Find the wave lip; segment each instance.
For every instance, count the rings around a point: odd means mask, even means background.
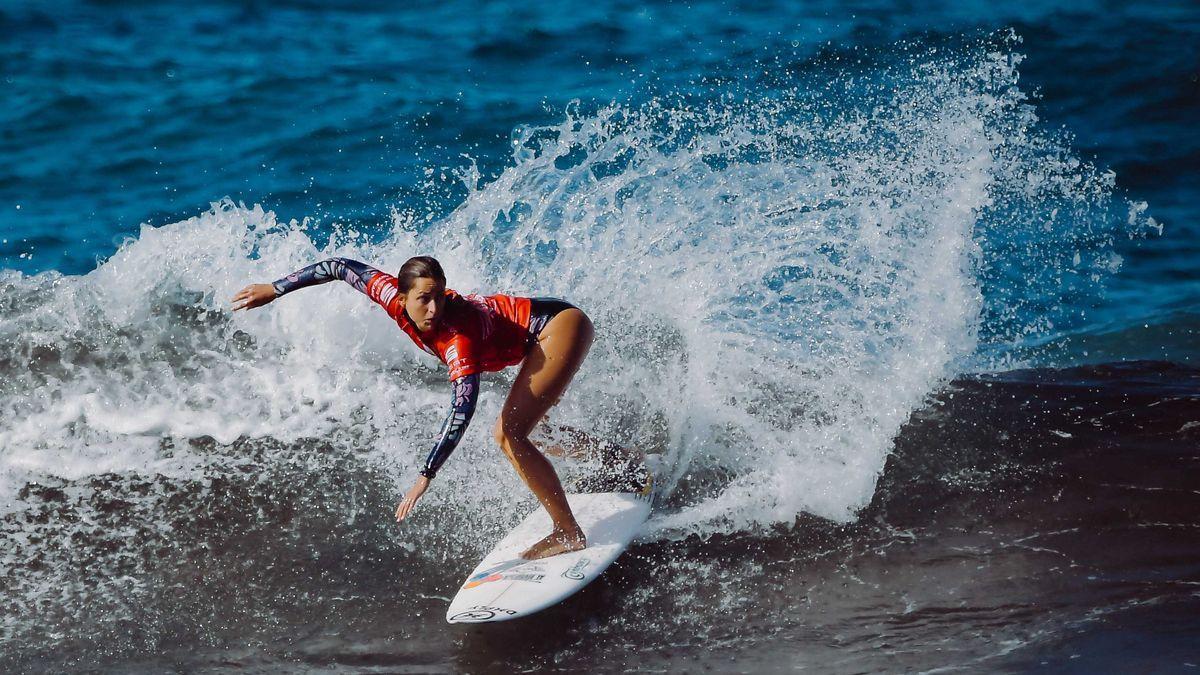
[[[836,78],[821,90],[787,89],[766,100],[713,104],[656,101],[638,108],[611,106],[589,115],[574,107],[561,125],[517,128],[512,138],[516,164],[484,187],[472,170],[463,175],[472,192],[456,212],[432,231],[463,271],[482,270],[481,283],[532,291],[532,282],[583,303],[597,318],[601,337],[593,375],[578,386],[607,433],[667,454],[669,510],[656,520],[655,537],[752,530],[810,513],[845,523],[868,503],[897,431],[924,399],[967,363],[991,359],[977,347],[1016,343],[1060,317],[1037,314],[1063,292],[1081,293],[1111,270],[1111,177],[1074,158],[1054,136],[1038,133],[1036,113],[1017,84],[1019,56],[989,46],[943,58],[922,53],[877,72]],[[1082,268],[1089,273],[1066,292],[1059,282]]]

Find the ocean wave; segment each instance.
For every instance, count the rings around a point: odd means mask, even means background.
[[[347,255],[393,270],[412,254],[436,255],[455,289],[563,296],[585,308],[597,323],[598,342],[553,419],[660,455],[659,507],[645,541],[758,535],[814,518],[850,524],[877,498],[877,484],[905,424],[958,373],[1019,363],[1017,346],[1070,326],[1073,300],[1095,293],[1119,265],[1112,242],[1154,226],[1142,210],[1114,199],[1111,176],[1072,156],[1063,136],[1044,132],[1018,80],[1015,38],[1001,37],[949,55],[901,44],[889,66],[835,73],[817,89],[805,82],[764,96],[666,97],[641,105],[571,106],[559,123],[514,129],[512,165],[487,182],[473,164],[458,172],[467,196],[446,218],[399,206],[382,240],[345,225],[330,233],[225,199],[195,218],[142,230],[88,275],[0,274],[0,500],[9,523],[33,523],[65,501],[75,515],[55,533],[7,530],[41,566],[7,601],[45,600],[73,568],[37,543],[74,539],[76,523],[101,523],[113,493],[169,543],[193,509],[213,509],[226,493],[197,486],[236,484],[242,506],[268,501],[307,472],[332,472],[346,482],[289,493],[283,511],[262,507],[260,527],[289,529],[279,519],[329,499],[333,489],[370,493],[374,510],[413,475],[448,401],[444,374],[377,309],[341,284],[307,290],[250,313],[231,314],[228,299],[245,283],[269,281],[323,257]],[[489,431],[513,373],[486,377],[477,419],[412,522],[381,535],[410,561],[436,561],[477,551],[532,507],[532,498],[493,446]],[[114,579],[138,579],[142,525],[116,537],[97,524],[80,542],[100,567],[130,561]]]

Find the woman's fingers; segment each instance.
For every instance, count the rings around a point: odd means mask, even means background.
[[[242,289],[231,299],[234,304],[233,311],[237,311],[246,307],[247,303],[237,304],[241,301],[247,298],[250,287],[248,286]]]
[[[256,287],[260,285],[251,284],[240,290],[232,299],[234,311],[258,307],[265,305],[274,299],[273,289],[269,292],[265,289],[260,290]]]
[[[417,499],[413,497],[406,496],[399,504],[396,511],[396,518],[397,522],[404,520],[412,511],[415,506]]]
[[[415,506],[416,503],[424,493],[428,485],[428,478],[422,477],[418,481],[408,492],[401,501],[398,506],[396,512],[396,519],[398,523],[409,515]]]

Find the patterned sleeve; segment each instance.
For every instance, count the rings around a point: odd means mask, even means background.
[[[341,279],[386,308],[395,297],[398,291],[398,286],[394,277],[362,262],[345,258],[331,258],[303,268],[272,283],[277,297],[302,288]]]
[[[442,426],[439,439],[428,455],[424,467],[419,473],[432,480],[441,466],[457,446],[466,430],[475,411],[479,390],[480,376],[475,373],[453,380],[453,398],[451,411]]]

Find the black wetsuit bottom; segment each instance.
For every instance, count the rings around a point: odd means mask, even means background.
[[[559,313],[568,309],[578,309],[574,305],[562,299],[549,297],[530,298],[530,316],[528,328],[528,344],[531,345],[537,341],[538,337],[547,324]]]

